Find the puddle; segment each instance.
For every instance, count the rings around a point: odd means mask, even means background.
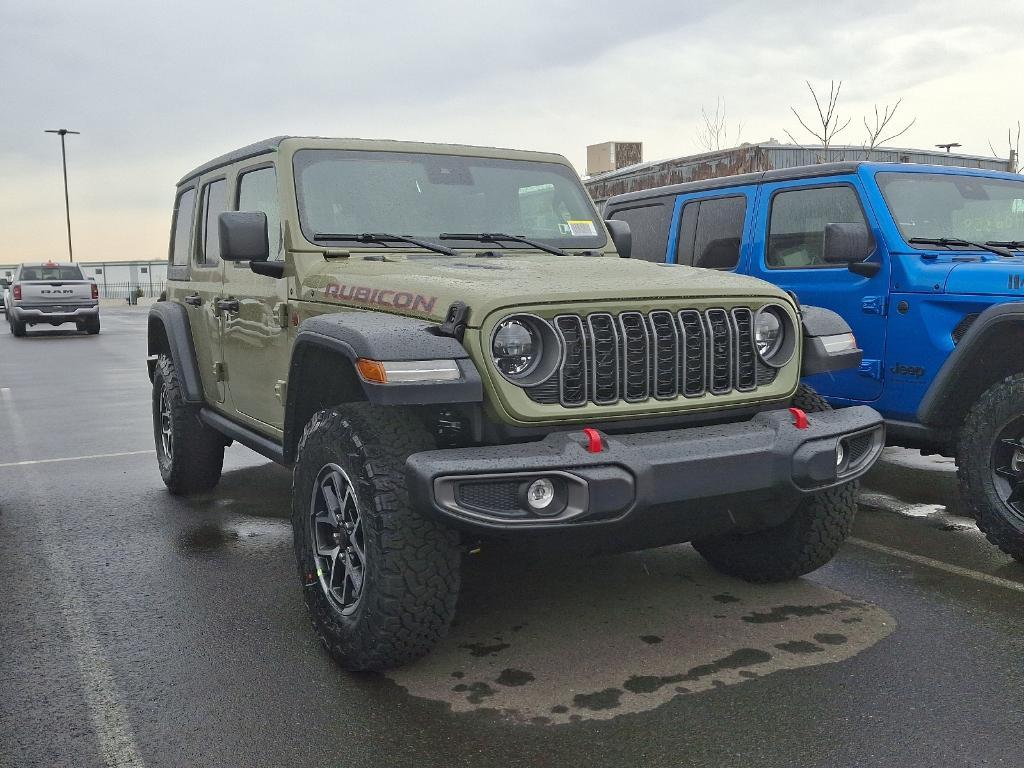
[[[191,553],[199,553],[212,552],[236,543],[253,542],[262,546],[268,543],[277,543],[283,540],[290,542],[292,537],[292,530],[289,522],[279,520],[240,519],[228,521],[204,523],[187,528],[177,536],[176,543],[179,550]]]
[[[780,585],[752,585],[713,573],[690,547],[673,547],[651,552],[555,565],[494,563],[468,568],[458,617],[449,637],[427,658],[410,667],[392,671],[387,675],[414,696],[446,703],[454,713],[488,710],[494,717],[521,724],[549,725],[608,718],[653,709],[680,695],[695,695],[721,687],[748,683],[780,671],[842,661],[874,645],[895,629],[894,619],[877,606],[822,587],[807,579]]]

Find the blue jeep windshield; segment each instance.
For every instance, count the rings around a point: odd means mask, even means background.
[[[886,172],[877,174],[876,179],[884,198],[904,240],[915,238],[949,238],[979,242],[1024,240],[1024,182],[967,175]],[[917,248],[934,248],[934,245],[918,244]]]
[[[297,151],[294,158],[296,193],[303,236],[314,242],[316,234],[341,233],[387,233],[405,235],[436,242],[441,233],[498,233],[518,235],[560,248],[601,248],[606,242],[605,232],[589,198],[572,169],[557,163],[444,155],[353,150],[310,149]],[[446,241],[454,247],[481,247],[480,242]],[[521,244],[502,242],[503,247],[528,247]]]

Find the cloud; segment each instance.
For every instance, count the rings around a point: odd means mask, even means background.
[[[73,220],[84,257],[163,257],[173,186],[183,172],[218,154],[266,136],[287,133],[395,138],[521,147],[563,152],[582,170],[586,144],[610,139],[642,140],[649,159],[693,152],[700,107],[724,97],[730,118],[744,122],[743,138],[754,142],[795,127],[788,105],[811,108],[804,81],[844,80],[842,112],[854,118],[843,139],[856,141],[860,115],[903,96],[905,114],[919,122],[901,141],[923,145],[955,139],[979,153],[1016,118],[1012,32],[1024,25],[1024,10],[1009,1],[991,3],[985,18],[974,7],[950,0],[907,2],[883,7],[865,0],[826,4],[813,0],[795,0],[782,6],[747,0],[718,3],[639,0],[476,2],[244,2],[121,3],[102,0],[75,4],[7,1],[0,25],[0,164],[0,249],[36,257],[61,253],[63,204],[56,139],[42,129],[66,126],[83,132],[68,139]],[[130,242],[110,233],[130,230]]]

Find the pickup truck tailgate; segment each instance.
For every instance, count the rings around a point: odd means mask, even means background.
[[[20,281],[21,295],[20,306],[24,308],[48,306],[81,305],[87,305],[93,303],[92,290],[93,282],[84,280],[76,281]]]

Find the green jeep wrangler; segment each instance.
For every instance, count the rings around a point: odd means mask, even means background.
[[[160,475],[175,495],[210,491],[219,481],[225,446],[236,441],[293,470],[292,517],[299,576],[314,627],[333,656],[348,670],[372,670],[402,664],[427,653],[446,631],[455,610],[463,549],[488,539],[590,551],[618,551],[690,541],[716,569],[758,582],[795,578],[829,561],[849,531],[855,511],[855,482],[876,460],[884,441],[881,417],[865,406],[835,411],[799,383],[801,375],[858,365],[861,353],[845,322],[829,311],[799,306],[795,298],[765,282],[727,273],[629,260],[630,232],[623,222],[602,222],[570,164],[559,155],[488,148],[379,141],[279,137],[224,155],[190,172],[178,184],[171,235],[167,299],[154,305],[147,325],[154,429]]]

